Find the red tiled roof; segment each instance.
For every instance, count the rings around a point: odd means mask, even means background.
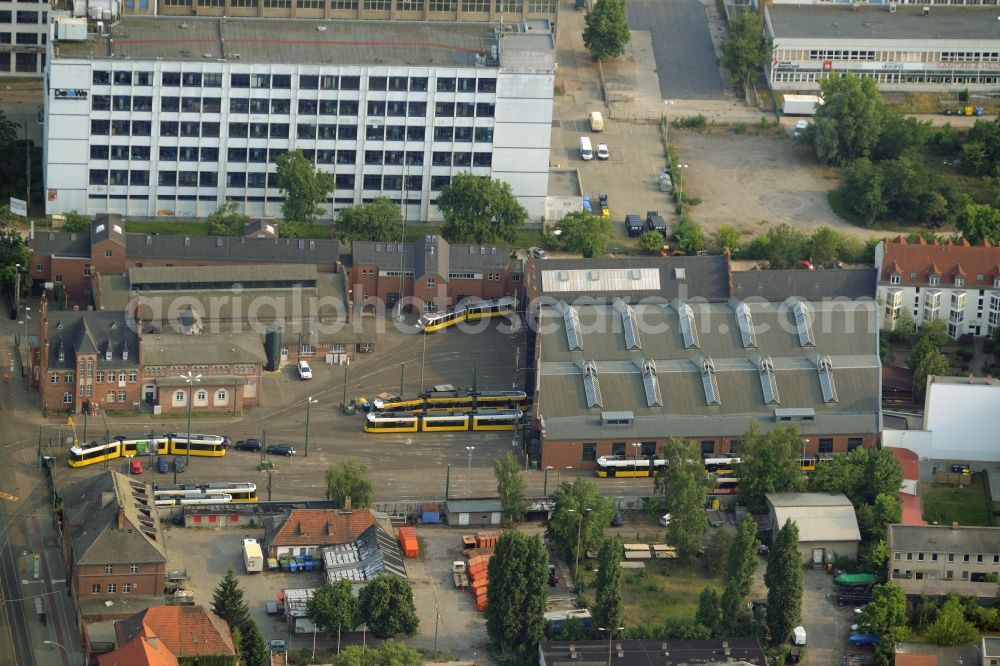
[[[895,666],[937,666],[938,660],[936,655],[901,653],[896,653],[894,659]]]
[[[903,469],[904,475],[904,480],[919,480],[919,463],[917,454],[910,449],[902,448],[891,448],[892,453]]]
[[[897,494],[902,503],[902,508],[901,525],[926,525],[927,523],[922,518],[922,504],[919,496],[901,492]]]
[[[116,627],[120,641],[122,637],[122,629],[133,620],[140,618],[143,624],[143,634],[156,636],[179,658],[195,656],[220,655],[236,655],[230,631],[226,622],[207,609],[201,606],[163,606],[148,608],[132,618],[119,623]]]
[[[967,240],[957,244],[947,243],[928,243],[921,238],[918,242],[910,243],[900,237],[885,241],[885,254],[882,264],[883,268],[879,280],[887,284],[894,273],[900,275],[900,284],[915,285],[928,285],[930,275],[938,275],[942,286],[954,285],[955,276],[964,276],[966,286],[992,286],[994,278],[1000,276],[1000,247],[993,247],[987,240],[978,245],[969,245]]]
[[[270,546],[338,545],[354,541],[367,529],[376,523],[373,513],[367,509],[357,509],[349,512],[319,509],[298,509],[292,511],[285,522],[270,541]]]
[[[175,656],[159,638],[149,632],[149,635],[140,635],[125,645],[109,653],[98,655],[99,666],[178,666],[178,661]]]

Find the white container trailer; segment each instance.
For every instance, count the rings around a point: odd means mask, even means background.
[[[822,97],[815,95],[789,95],[785,94],[783,98],[783,105],[782,112],[786,115],[801,115],[810,116],[814,115],[817,107],[823,103]]]
[[[243,539],[243,556],[246,573],[258,573],[263,571],[264,567],[264,562],[263,553],[260,545],[256,539]]]

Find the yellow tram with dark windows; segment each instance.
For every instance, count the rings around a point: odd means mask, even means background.
[[[442,312],[426,312],[419,319],[417,325],[420,330],[426,333],[434,332],[457,324],[463,321],[514,315],[515,300],[511,297],[503,297],[499,299],[484,301],[477,301],[467,300],[455,307]]]
[[[400,411],[425,412],[436,410],[469,410],[482,407],[514,409],[527,405],[527,394],[523,391],[470,391],[447,390],[443,391],[428,391],[413,399],[392,398],[388,399],[376,399],[373,403],[375,410],[381,412],[396,412]]]
[[[186,455],[190,446],[190,456],[220,457],[225,455],[229,443],[224,436],[215,435],[178,433],[139,439],[115,439],[105,443],[96,441],[80,443],[71,447],[68,463],[72,467],[81,467],[121,457],[144,455]]]
[[[183,504],[187,502],[175,500],[196,499],[200,497],[206,499],[216,498],[218,503],[236,503],[257,502],[258,498],[255,484],[248,482],[235,482],[229,483],[154,485],[154,497],[158,505]],[[210,502],[200,500],[197,504],[204,504]]]
[[[521,419],[522,412],[518,410],[506,409],[483,409],[467,411],[433,411],[425,413],[407,412],[371,412],[366,417],[364,431],[372,433],[427,432],[515,430]]]

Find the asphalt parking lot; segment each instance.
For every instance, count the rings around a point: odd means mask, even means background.
[[[709,29],[707,7],[699,0],[673,0],[667,3],[656,0],[632,0],[626,5],[630,27],[634,30],[647,30],[651,32],[654,53],[662,97],[666,99],[722,99],[725,94]]]
[[[673,207],[668,194],[659,192],[658,175],[666,164],[658,125],[628,121],[606,119],[604,132],[591,132],[587,117],[561,121],[561,132],[554,133],[553,161],[563,166],[578,169],[584,194],[596,203],[599,194],[608,193],[614,234],[624,237],[624,216],[629,213],[641,214],[644,218],[646,210],[657,210],[669,220],[673,214]],[[579,151],[580,136],[589,136],[596,150],[598,142],[608,144],[610,156],[608,160],[582,160]]]

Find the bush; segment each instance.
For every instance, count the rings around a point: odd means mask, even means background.
[[[969,346],[974,344],[974,335],[967,333],[960,336],[958,340],[959,345],[964,346]]]
[[[746,134],[748,130],[748,126],[742,122],[738,122],[731,127],[732,132],[738,135]]]
[[[672,124],[678,128],[699,129],[704,129],[707,125],[707,118],[700,114],[695,116],[675,119]]]
[[[975,355],[975,351],[961,349],[956,352],[957,355],[962,361],[967,362],[971,361]]]

